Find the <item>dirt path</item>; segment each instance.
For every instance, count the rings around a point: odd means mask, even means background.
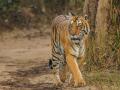
[[[52,85],[50,81],[53,80],[50,78],[47,82],[46,79],[50,76],[49,74],[49,70],[47,64],[47,59],[49,58],[50,54],[49,41],[51,40],[44,38],[37,38],[29,40],[25,39],[14,39],[10,40],[8,39],[1,42],[0,43],[0,90],[31,90],[35,89],[42,90],[42,88],[47,88],[45,89],[52,87]],[[47,86],[48,86],[49,84],[49,87],[44,87]],[[47,74],[49,75],[46,75]]]
[[[55,87],[54,84],[54,78],[50,71],[50,70],[48,67],[48,59],[50,56],[50,38],[48,37],[37,37],[29,39],[25,38],[10,39],[0,40],[0,90],[109,90],[109,88],[107,87],[108,89],[98,89],[98,87],[94,86],[89,86],[79,88],[67,87],[61,86],[63,87]],[[94,74],[93,76],[88,76],[93,78]],[[114,89],[112,90],[116,90],[118,89]],[[95,81],[97,80],[92,79]]]
[[[54,79],[52,75],[49,70],[47,62],[48,62],[48,58],[50,57],[50,41],[49,37],[45,38],[46,37],[41,37],[39,38],[34,38],[30,40],[26,39],[27,38],[15,39],[8,39],[0,41],[0,90],[77,90],[77,88],[65,87],[55,87],[54,84]],[[89,87],[84,87],[84,89],[81,88],[80,90],[87,90],[88,88]]]

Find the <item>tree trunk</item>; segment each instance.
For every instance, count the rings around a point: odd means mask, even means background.
[[[46,13],[46,10],[44,0],[41,0],[39,1],[41,5],[41,8],[42,12]]]
[[[87,54],[86,57],[88,61],[89,65],[88,67],[92,65],[94,66],[95,64],[98,68],[98,65],[102,65],[100,64],[104,63],[99,60],[103,59],[106,54],[106,50],[107,42],[106,44],[108,33],[107,34],[108,26],[109,25],[108,22],[109,18],[108,20],[110,5],[110,0],[85,0],[85,2],[83,10],[83,14],[87,14],[89,17],[91,30],[93,33],[93,34],[90,34],[90,36],[88,40],[88,43],[86,53]],[[96,34],[94,35],[94,31]],[[87,68],[90,69],[92,68]]]
[[[98,0],[85,0],[83,11],[83,15],[87,14],[88,16],[89,21],[91,30],[91,32],[89,36],[86,48],[87,48],[86,51],[86,59],[88,63],[89,64],[87,64],[89,68],[87,68],[88,70],[92,68],[89,67],[94,64],[92,63],[94,63],[96,59],[95,44],[95,30],[96,20],[96,16],[98,4]]]
[[[95,22],[97,10],[98,4],[98,0],[85,0],[84,9],[83,7],[83,12],[84,16],[86,13],[89,17],[91,29],[93,32],[95,29]]]
[[[98,48],[102,50],[101,51],[105,52],[106,47],[106,43],[108,34],[107,32],[109,24],[109,19],[110,5],[110,0],[99,0],[98,4],[100,4],[98,6],[96,18],[96,24],[97,22],[96,27],[96,32],[97,36],[96,41],[98,45],[96,46],[98,47],[100,47]]]

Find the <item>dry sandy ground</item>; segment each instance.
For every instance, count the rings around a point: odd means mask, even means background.
[[[0,90],[101,90],[93,86],[88,86],[77,88],[70,87],[66,87],[62,86],[63,87],[58,87],[54,86],[55,81],[53,76],[51,73],[49,68],[48,67],[48,60],[50,57],[50,38],[48,37],[43,37],[25,38],[17,38],[17,35],[16,38],[9,39],[11,38],[4,39],[0,39]]]
[[[88,90],[91,88],[89,87],[78,88],[66,87],[55,87],[54,84],[54,79],[52,74],[51,73],[49,68],[48,67],[48,59],[50,56],[50,38],[48,37],[36,37],[38,38],[33,38],[29,40],[30,39],[24,38],[10,39],[0,40],[0,90]]]

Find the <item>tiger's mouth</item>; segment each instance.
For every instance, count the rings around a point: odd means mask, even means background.
[[[80,42],[84,37],[84,31],[83,31],[78,35],[71,35],[70,37],[72,42],[76,44],[79,44]]]
[[[80,37],[77,35],[71,35],[71,40],[80,40]]]
[[[72,36],[71,34],[71,41],[75,44],[79,44],[80,42],[80,37],[76,35]]]

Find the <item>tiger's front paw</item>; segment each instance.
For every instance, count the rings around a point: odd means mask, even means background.
[[[62,86],[63,84],[63,82],[61,81],[56,83],[55,82],[55,86]]]
[[[84,79],[76,81],[75,80],[74,87],[81,87],[86,85],[86,83]]]

